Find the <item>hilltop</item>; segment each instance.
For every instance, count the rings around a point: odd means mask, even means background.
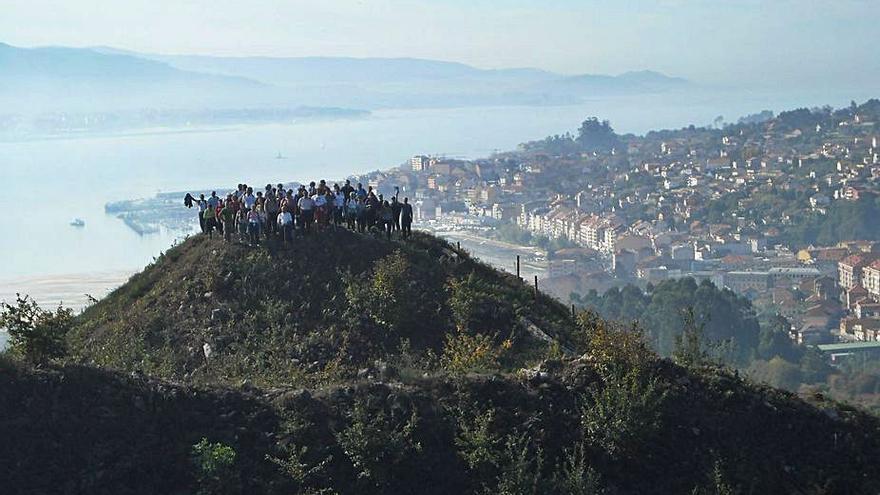
[[[728,370],[695,360],[684,366],[656,356],[633,330],[613,326],[588,311],[572,317],[570,310],[513,277],[485,266],[444,241],[422,233],[406,244],[338,230],[299,241],[291,252],[274,245],[253,249],[196,236],[167,251],[141,273],[78,316],[68,338],[68,357],[50,366],[34,370],[5,357],[0,362],[0,465],[13,468],[4,477],[4,489],[20,493],[483,493],[877,493],[880,476],[880,419],[816,396],[808,403],[789,393],[754,384]]]
[[[255,250],[242,245],[221,243],[198,235],[171,249],[121,287],[85,311],[70,338],[73,356],[84,364],[140,372],[168,379],[235,384],[244,379],[264,385],[300,383],[349,378],[366,364],[398,350],[402,340],[416,352],[440,352],[446,340],[460,325],[475,327],[496,346],[509,341],[509,366],[523,365],[525,355],[540,345],[528,330],[535,324],[570,347],[572,319],[568,309],[548,297],[535,298],[531,289],[512,276],[493,270],[433,236],[416,235],[411,243],[388,242],[341,229],[300,240],[292,251],[275,246]],[[211,347],[210,358],[205,358],[205,344]]]

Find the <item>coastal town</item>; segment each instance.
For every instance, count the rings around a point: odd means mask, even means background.
[[[829,107],[788,111],[775,115],[766,111],[725,124],[720,116],[712,126],[648,132],[645,136],[617,135],[608,122],[588,118],[576,134],[558,135],[520,145],[519,149],[472,160],[418,154],[395,168],[347,178],[388,197],[398,194],[411,198],[416,228],[429,230],[456,242],[491,264],[512,273],[519,266],[524,278],[540,277],[542,289],[568,304],[581,295],[632,285],[645,289],[667,280],[690,278],[712,282],[750,300],[758,316],[782,315],[790,324],[790,337],[795,343],[826,346],[832,358],[849,355],[854,346],[839,347],[840,343],[862,342],[859,351],[880,352],[880,205],[876,195],[880,181],[880,100],[836,110]],[[117,216],[141,236],[164,230],[190,233],[194,223],[189,212],[180,208],[178,193],[163,193],[151,199],[122,201],[106,205],[107,213]]]
[[[521,145],[518,150],[473,161],[418,155],[398,168],[354,178],[388,195],[397,187],[413,198],[417,225],[443,233],[463,233],[547,248],[547,254],[536,253],[530,261],[545,262],[542,286],[564,301],[571,295],[634,284],[643,287],[666,280],[687,277],[711,282],[750,299],[759,313],[784,315],[791,323],[791,339],[807,345],[852,341],[877,342],[880,332],[880,252],[877,193],[880,180],[880,100],[837,110],[822,108],[755,114],[732,124],[649,133],[644,136],[617,136],[606,121],[587,120],[577,135],[563,135]]]

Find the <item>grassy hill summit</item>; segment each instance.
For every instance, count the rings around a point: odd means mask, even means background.
[[[673,359],[662,359],[647,346],[637,329],[611,324],[586,311],[573,316],[569,309],[514,277],[492,269],[438,238],[418,233],[408,242],[390,241],[340,230],[298,239],[291,250],[272,244],[257,249],[196,236],[174,247],[123,286],[76,317],[47,311],[13,321],[7,306],[6,324],[29,321],[40,328],[33,337],[64,331],[64,339],[44,354],[20,345],[0,360],[0,455],[4,493],[494,493],[506,494],[731,493],[877,493],[880,489],[880,419],[817,396],[807,402],[789,393],[752,383],[705,358],[695,335],[686,331]]]

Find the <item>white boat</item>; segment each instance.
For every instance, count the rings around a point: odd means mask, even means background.
[[[85,225],[85,221],[80,218],[74,218],[68,223],[72,226],[77,227],[84,227]]]

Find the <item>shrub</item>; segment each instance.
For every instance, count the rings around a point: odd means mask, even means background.
[[[347,416],[350,422],[348,426],[336,435],[337,441],[357,472],[358,479],[373,487],[381,488],[386,487],[392,480],[395,473],[403,462],[411,462],[422,450],[421,444],[415,439],[414,433],[418,423],[418,414],[414,408],[407,419],[387,414],[383,409],[371,410],[364,400],[356,400]]]
[[[496,410],[490,408],[483,413],[472,416],[466,415],[463,411],[459,411],[458,430],[455,441],[459,456],[464,460],[471,470],[481,472],[493,466],[497,466],[499,460],[498,447],[500,440],[491,430]]]
[[[418,266],[410,261],[403,253],[397,251],[374,262],[372,270],[365,278],[348,280],[345,291],[350,313],[354,318],[364,314],[376,325],[382,334],[379,339],[386,345],[396,345],[401,338],[409,338],[416,348],[439,346],[439,336],[446,323],[445,316],[440,309],[446,301],[437,295],[443,293],[436,274],[430,272],[431,267]],[[371,339],[376,340],[375,334]]]
[[[502,495],[536,495],[546,492],[544,480],[541,473],[544,461],[542,448],[533,446],[528,433],[509,434],[506,439],[501,468],[496,489],[486,493]]]
[[[471,332],[491,334],[501,332],[510,328],[513,324],[515,317],[515,312],[513,306],[508,298],[499,297],[497,290],[493,291],[492,286],[472,273],[463,278],[451,278],[448,284],[450,296],[449,303],[455,324],[458,328],[470,330]]]
[[[562,461],[553,476],[554,493],[565,495],[598,495],[603,493],[598,474],[588,463],[587,450],[583,443],[578,441],[573,448],[564,450]]]
[[[667,395],[656,377],[634,369],[624,373],[616,373],[608,376],[599,390],[589,393],[582,409],[582,425],[585,436],[590,444],[600,447],[610,459],[620,459],[627,458],[639,443],[649,442],[654,433],[660,428],[662,405]]]
[[[45,310],[39,307],[35,301],[27,296],[23,296],[17,294],[15,306],[5,303],[0,304],[0,328],[6,328],[10,337],[10,347],[11,351],[34,365],[40,365],[64,355],[66,351],[65,338],[72,326],[73,316],[72,310],[59,306],[54,312]]]
[[[455,374],[461,374],[473,371],[485,371],[499,368],[498,360],[503,350],[495,345],[492,337],[482,334],[472,334],[460,329],[453,333],[447,334],[441,361],[442,366],[449,372]]]
[[[235,477],[234,466],[237,454],[233,448],[220,442],[214,443],[209,442],[207,438],[203,438],[192,447],[192,457],[200,487],[199,493],[212,494],[226,491],[231,493],[235,491],[233,482]]]
[[[282,473],[288,478],[294,482],[298,493],[313,495],[336,493],[331,489],[326,487],[321,488],[314,486],[318,479],[324,475],[327,467],[332,461],[333,457],[329,456],[314,464],[310,464],[305,458],[308,451],[307,447],[299,447],[292,445],[285,449],[289,453],[286,458],[280,458],[267,455],[267,460],[278,466]]]
[[[643,338],[643,332],[635,324],[631,327],[620,327],[603,320],[594,311],[587,311],[579,314],[578,323],[580,334],[580,339],[585,341],[589,356],[591,357],[598,372],[604,377],[629,371],[640,372],[657,360],[657,355],[650,348]]]

